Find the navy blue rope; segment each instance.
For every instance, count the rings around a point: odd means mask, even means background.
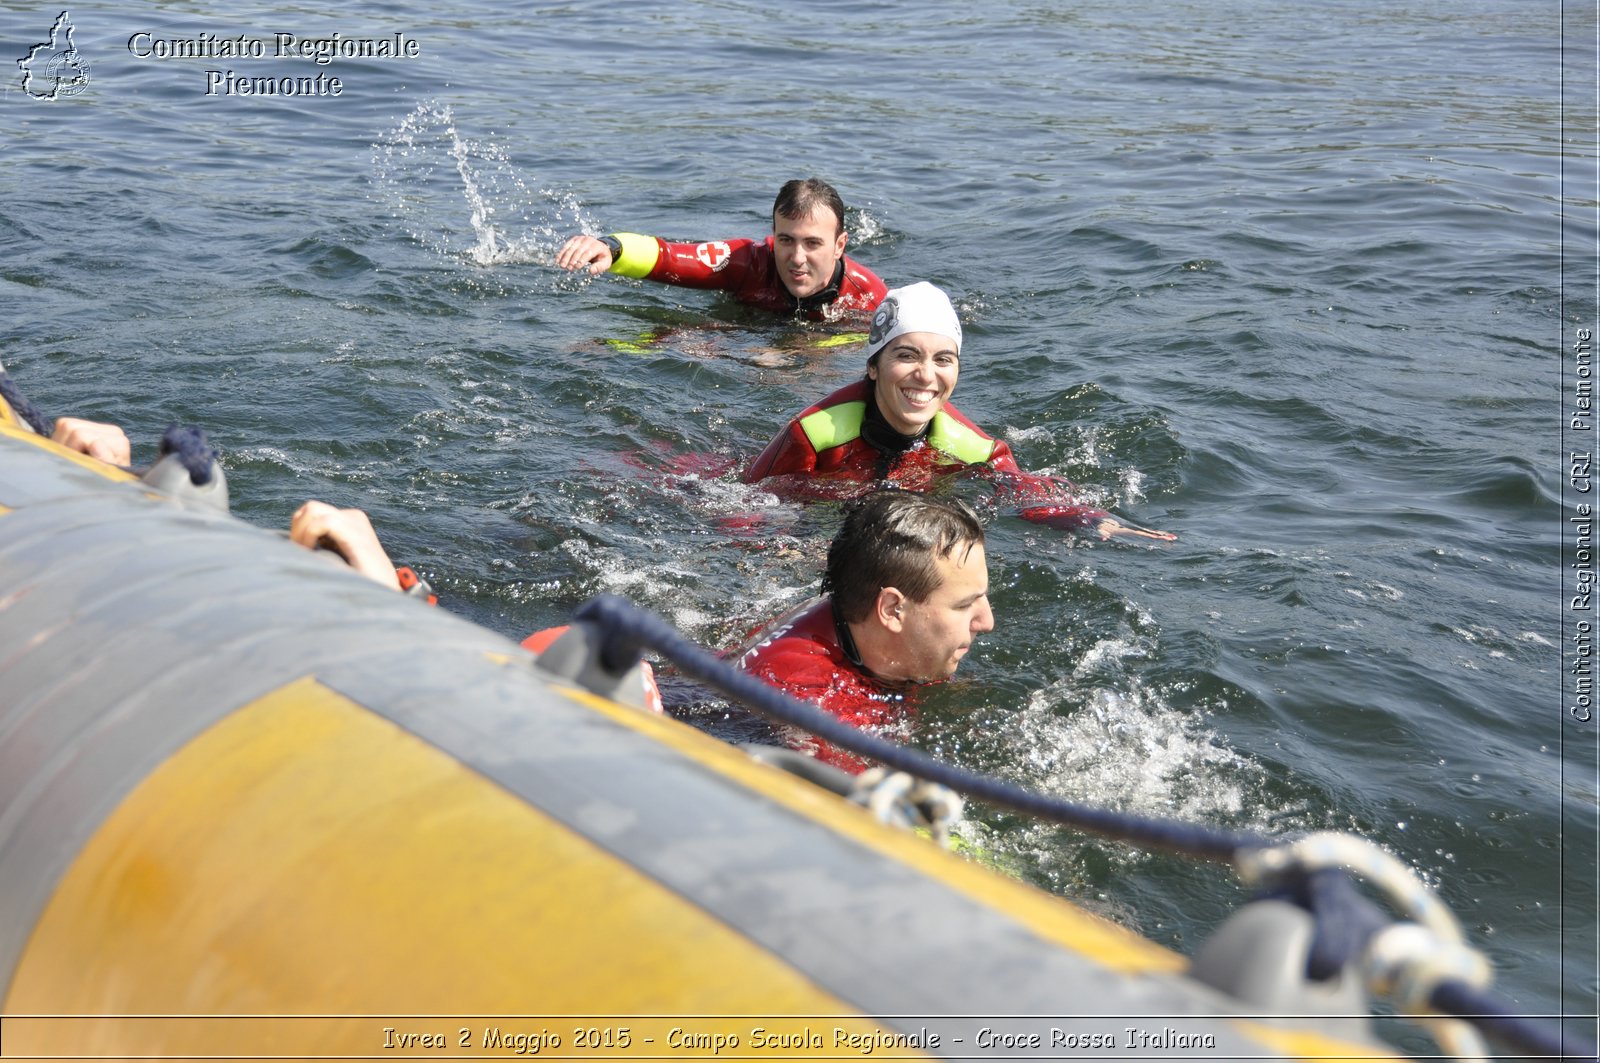
[[[593,623],[601,633],[600,664],[619,675],[639,660],[645,647],[658,652],[686,675],[775,720],[805,729],[833,745],[995,806],[1066,825],[1110,839],[1231,864],[1239,851],[1277,844],[1267,836],[1100,810],[1034,793],[948,765],[910,747],[898,745],[862,731],[739,670],[687,639],[667,622],[615,595],[601,595],[580,606],[573,618]],[[1306,972],[1314,979],[1326,979],[1354,959],[1388,917],[1358,893],[1348,875],[1336,868],[1303,873],[1278,885],[1281,894],[1314,914],[1316,929]],[[1515,1014],[1510,1004],[1493,994],[1451,980],[1435,988],[1429,1003],[1441,1012],[1459,1017],[1510,1043],[1539,1055],[1574,1055],[1563,1051],[1562,1031],[1543,1028]],[[1587,1046],[1576,1054],[1593,1059],[1594,1049]]]
[[[189,473],[191,482],[194,486],[203,486],[213,479],[213,466],[220,453],[215,447],[208,445],[205,431],[192,427],[181,427],[175,423],[167,428],[161,440],[159,454],[161,458],[175,453],[180,462]]]
[[[51,436],[53,426],[31,402],[23,396],[13,379],[4,369],[0,367],[0,398],[38,434],[47,438]]]

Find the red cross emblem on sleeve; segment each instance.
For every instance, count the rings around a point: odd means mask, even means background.
[[[729,259],[731,252],[727,242],[717,241],[698,244],[695,252],[698,260],[715,272],[725,267]]]

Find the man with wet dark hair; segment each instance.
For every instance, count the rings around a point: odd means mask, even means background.
[[[910,715],[904,697],[914,686],[950,678],[978,635],[993,628],[983,530],[974,512],[963,502],[892,490],[870,495],[851,509],[829,548],[823,595],[772,623],[729,658],[740,668],[857,726],[898,732]],[[857,771],[865,765],[829,747],[811,747],[820,758]]]
[[[928,681],[949,677],[977,632],[993,629],[993,618],[988,606],[984,532],[974,512],[963,502],[886,490],[869,497],[850,511],[830,547],[822,589],[830,597],[858,649],[876,666],[869,671],[895,680]],[[933,629],[920,621],[933,602],[951,607],[952,617],[930,616],[942,637],[926,638]]]
[[[817,177],[802,179],[793,179],[783,185],[776,196],[772,210],[773,216],[794,220],[801,219],[821,209],[827,209],[839,222],[836,231],[843,232],[842,221],[845,209],[841,196],[834,187]]]
[[[844,228],[844,203],[835,188],[815,177],[788,181],[778,192],[772,211],[772,235],[761,241],[748,238],[675,244],[655,237],[623,232],[597,237],[582,234],[570,237],[558,251],[555,264],[569,271],[584,269],[595,275],[606,271],[694,288],[726,290],[743,302],[774,311],[832,320],[851,312],[872,312],[888,289],[876,275],[843,253],[849,237]]]

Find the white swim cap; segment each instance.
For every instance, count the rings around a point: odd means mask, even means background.
[[[959,355],[962,341],[962,329],[953,306],[944,291],[930,283],[923,281],[889,291],[874,313],[867,345],[869,359],[895,338],[906,333],[923,332],[936,334],[953,339]]]

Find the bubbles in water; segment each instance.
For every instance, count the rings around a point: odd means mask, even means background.
[[[531,263],[549,266],[560,243],[573,233],[598,231],[572,194],[531,187],[499,144],[462,136],[451,107],[423,102],[373,146],[373,184],[378,197],[419,243],[448,258],[463,258],[479,265]]]
[[[1100,431],[1098,427],[1090,426],[1083,432],[1076,445],[1068,448],[1064,456],[1065,463],[1085,467],[1100,468],[1104,465],[1100,444]]]
[[[1124,661],[1133,658],[1143,658],[1151,656],[1154,648],[1149,639],[1101,639],[1083,655],[1073,672],[1074,678],[1083,679],[1092,676],[1098,671],[1116,668]]]

